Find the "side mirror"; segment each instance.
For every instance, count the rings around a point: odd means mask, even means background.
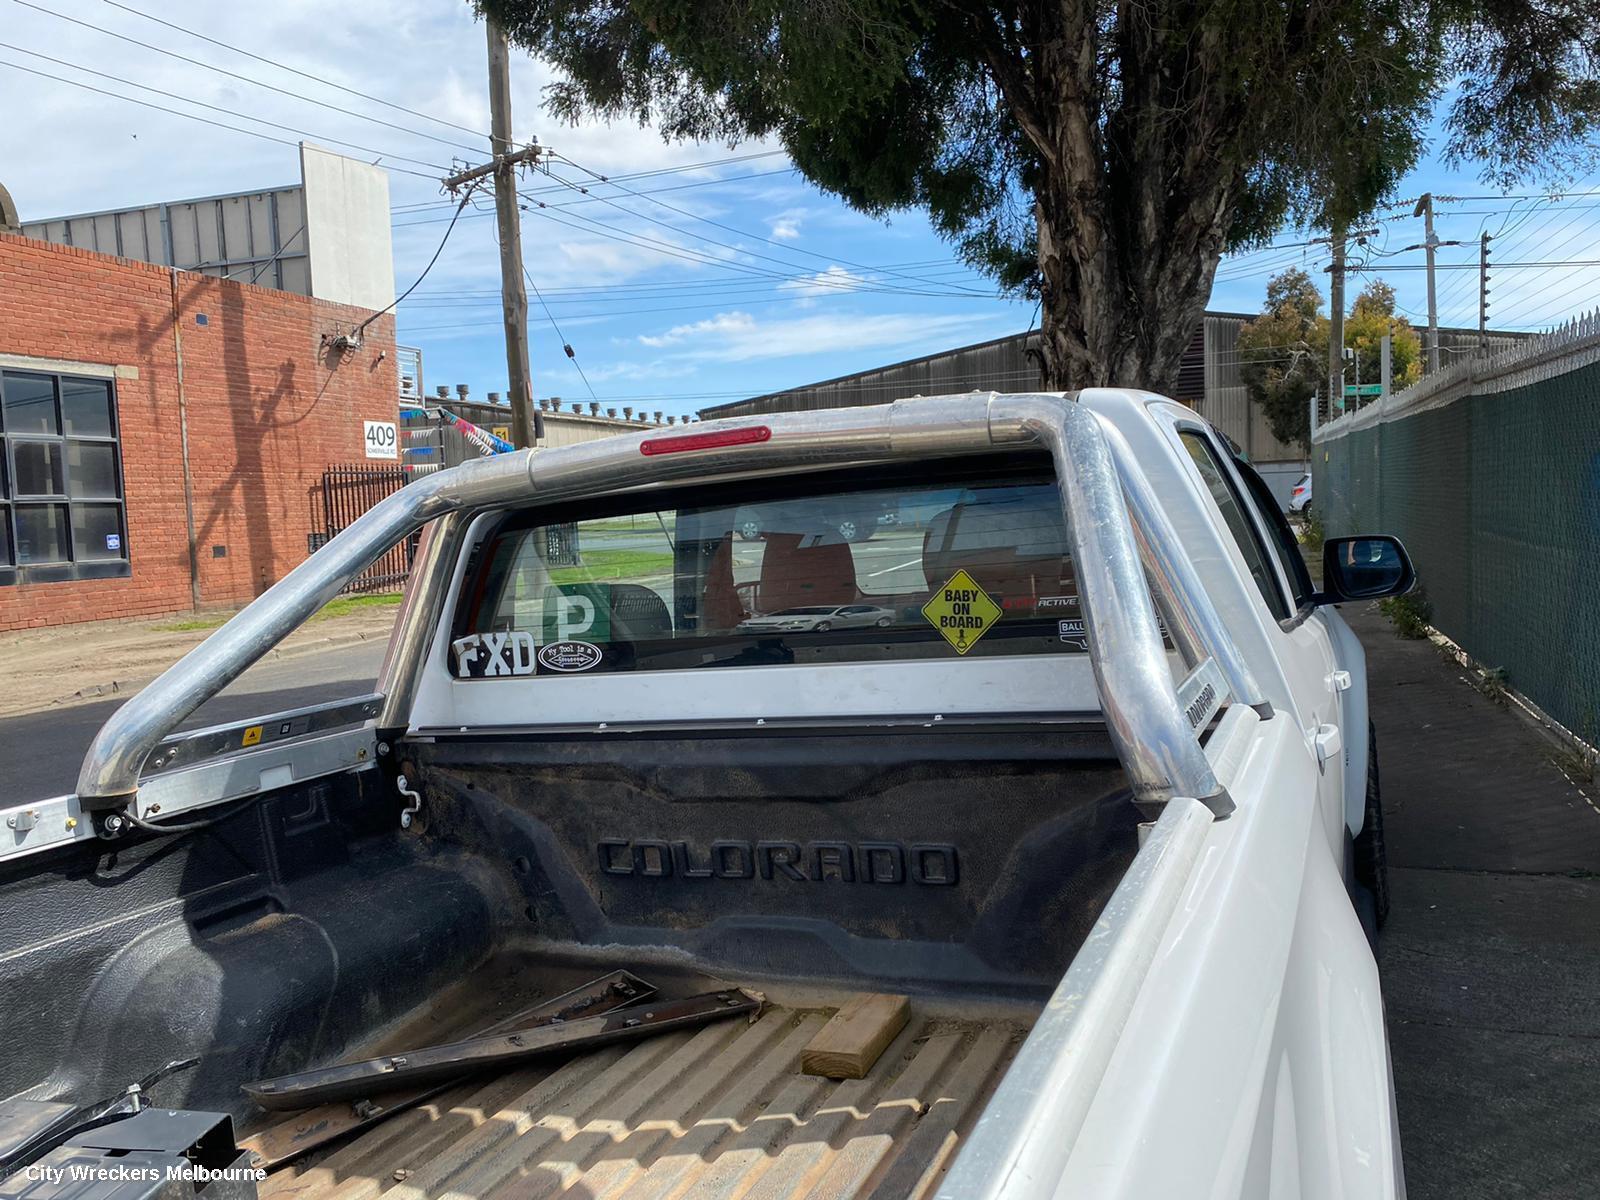
[[[1416,577],[1410,559],[1399,539],[1390,535],[1365,535],[1361,536],[1326,539],[1323,552],[1323,593],[1317,598],[1321,604],[1374,599],[1404,594],[1413,587]]]

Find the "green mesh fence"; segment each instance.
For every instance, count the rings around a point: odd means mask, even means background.
[[[1433,623],[1486,667],[1504,669],[1509,684],[1588,742],[1600,741],[1600,363],[1509,390],[1466,397],[1444,406],[1321,440],[1313,447],[1314,505],[1328,536],[1369,532],[1392,532],[1404,540],[1433,608]]]

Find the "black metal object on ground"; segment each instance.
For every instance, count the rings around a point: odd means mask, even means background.
[[[197,1065],[198,1059],[171,1062],[151,1072],[122,1091],[105,1099],[76,1107],[57,1104],[32,1104],[16,1101],[0,1108],[0,1113],[6,1116],[6,1124],[0,1127],[0,1178],[26,1166],[54,1148],[87,1131],[139,1112],[147,1102],[145,1093],[164,1078]],[[15,1128],[8,1128],[15,1118]]]
[[[446,1091],[462,1079],[458,1076],[430,1086],[413,1086],[395,1091],[371,1090],[366,1097],[349,1104],[338,1103],[319,1106],[239,1143],[251,1153],[254,1166],[271,1169],[353,1132],[420,1105]],[[592,1017],[649,1000],[656,994],[656,986],[622,969],[608,974],[533,1007],[518,1012],[478,1032],[477,1037]]]
[[[78,1131],[28,1167],[8,1175],[0,1171],[0,1200],[152,1200],[175,1200],[202,1195],[209,1200],[253,1200],[257,1195],[254,1181],[235,1144],[231,1118],[225,1114],[154,1108],[122,1113],[96,1126]]]
[[[245,1084],[242,1089],[264,1109],[284,1110],[343,1100],[355,1100],[391,1085],[426,1085],[453,1080],[468,1072],[507,1066],[544,1055],[575,1052],[759,1012],[762,998],[741,988],[722,991],[488,1037],[478,1038]]]

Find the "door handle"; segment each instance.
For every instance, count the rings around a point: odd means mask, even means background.
[[[1339,726],[1331,724],[1321,724],[1311,733],[1320,772],[1324,772],[1327,762],[1342,751],[1342,736]]]

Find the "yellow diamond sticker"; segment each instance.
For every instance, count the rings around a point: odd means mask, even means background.
[[[260,726],[248,727],[244,732],[241,741],[241,745],[245,747],[252,746],[258,744],[262,739],[263,728]]]
[[[935,592],[921,610],[923,614],[959,654],[965,654],[1002,615],[1002,610],[965,570],[958,570],[944,586]]]

